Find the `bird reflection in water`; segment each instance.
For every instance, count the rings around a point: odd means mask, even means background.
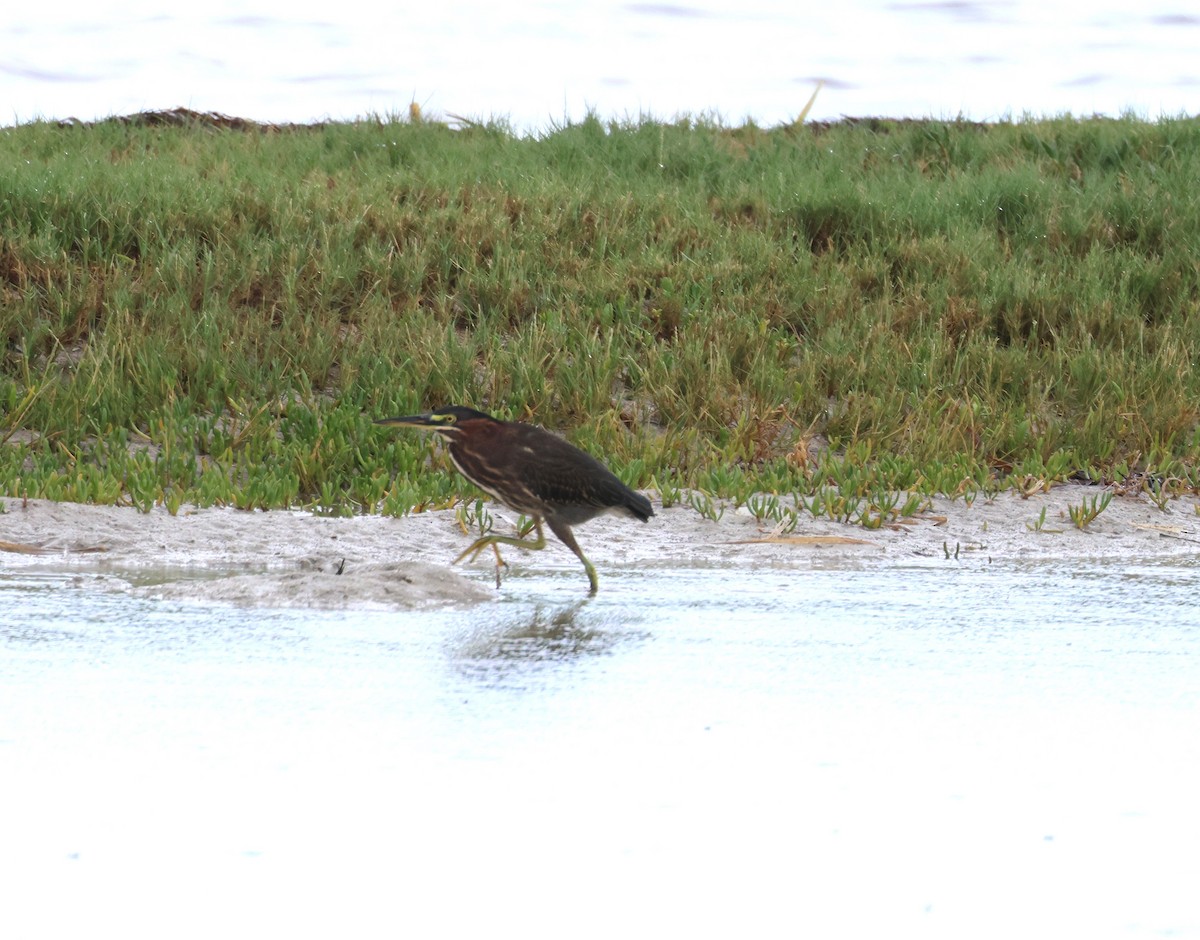
[[[467,670],[484,669],[492,673],[501,663],[515,667],[532,663],[566,662],[593,656],[606,655],[619,645],[642,635],[640,631],[632,631],[583,613],[588,602],[583,600],[569,605],[550,607],[539,605],[530,612],[490,626],[486,630],[473,634],[458,650],[457,657]]]

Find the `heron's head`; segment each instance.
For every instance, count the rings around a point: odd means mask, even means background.
[[[449,438],[462,437],[470,434],[473,429],[477,429],[486,424],[497,424],[496,419],[486,414],[464,406],[449,405],[430,412],[416,415],[393,417],[376,420],[375,424],[383,426],[416,428],[435,431]]]

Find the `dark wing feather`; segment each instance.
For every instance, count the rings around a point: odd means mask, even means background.
[[[643,496],[631,490],[598,460],[564,440],[540,428],[521,426],[522,433],[513,436],[510,457],[519,466],[527,488],[541,500],[556,507],[556,512],[546,512],[547,516],[553,515],[571,525],[580,523],[610,509],[622,508],[644,521],[653,514],[649,501]]]

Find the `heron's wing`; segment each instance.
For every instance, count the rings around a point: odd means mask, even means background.
[[[513,453],[509,455],[513,466],[518,468],[527,488],[541,501],[557,506],[594,509],[596,513],[627,504],[631,491],[597,459],[562,439],[541,429],[530,428],[539,433],[523,435],[512,443]]]

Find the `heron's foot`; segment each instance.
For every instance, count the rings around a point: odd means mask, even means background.
[[[499,570],[501,565],[507,567],[499,552],[499,545],[510,545],[529,550],[539,550],[544,548],[546,544],[545,536],[539,519],[535,524],[537,535],[536,540],[528,540],[520,538],[493,534],[484,536],[478,539],[469,546],[454,560],[455,565],[465,559],[472,562],[488,547],[492,547],[496,555],[497,563],[497,581],[499,586],[500,574]]]
[[[545,546],[532,541],[527,541],[507,537],[490,535],[477,540],[455,558],[453,563],[457,564],[463,561],[474,562],[483,551],[490,547],[495,551],[498,565],[503,565],[507,568],[507,563],[500,557],[498,544],[509,544],[532,550],[538,549]]]

